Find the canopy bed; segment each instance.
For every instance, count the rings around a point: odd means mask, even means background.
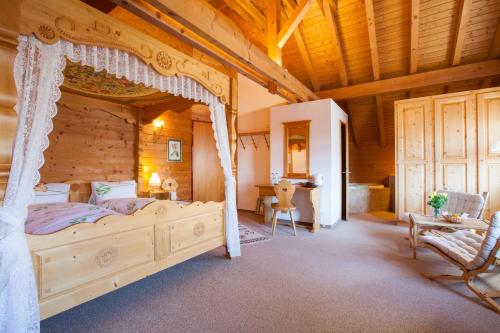
[[[235,187],[225,110],[230,94],[230,81],[229,77],[126,25],[77,1],[54,1],[28,0],[21,3],[21,25],[14,74],[18,97],[15,109],[18,116],[11,171],[3,204],[0,208],[0,312],[7,315],[0,317],[0,331],[17,332],[35,332],[39,330],[39,319],[48,317],[226,243],[228,254],[232,257],[240,255],[235,196]],[[25,235],[23,231],[28,207],[34,196],[34,187],[40,180],[39,168],[44,164],[43,151],[49,146],[48,135],[52,129],[52,119],[57,113],[56,103],[59,98],[66,59],[150,87],[208,105],[216,144],[225,180],[225,201],[185,205],[165,200],[155,201],[130,215],[112,215],[104,217],[95,223],[77,224],[48,235]]]

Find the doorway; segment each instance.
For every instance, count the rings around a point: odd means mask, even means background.
[[[341,121],[340,122],[340,130],[341,152],[341,218],[344,220],[348,220],[348,185],[349,181],[348,160],[348,147],[347,124]]]

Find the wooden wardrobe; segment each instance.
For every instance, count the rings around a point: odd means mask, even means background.
[[[500,209],[500,87],[404,100],[395,101],[396,169],[396,211],[398,219],[406,219],[409,212],[431,213],[426,203],[428,195],[434,190],[445,189],[476,193],[489,192],[485,216],[489,217],[491,213]]]

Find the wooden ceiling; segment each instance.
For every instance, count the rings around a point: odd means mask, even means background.
[[[231,68],[244,73],[256,81],[283,95],[282,88],[300,100],[313,99],[319,97],[332,97],[351,115],[354,143],[375,142],[382,146],[393,143],[393,100],[500,85],[500,0],[193,0],[185,1],[163,0],[111,0],[117,5],[138,15],[144,22],[172,34],[191,46],[200,49]],[[113,15],[117,8],[111,10],[105,1],[88,1],[93,6]],[[261,55],[267,55],[282,67],[273,67]],[[251,44],[242,42],[245,37]]]
[[[402,76],[412,73],[429,71],[456,65],[478,62],[498,57],[500,53],[499,19],[500,15],[500,1],[496,0],[335,0],[327,1],[321,0],[311,1],[299,0],[299,5],[310,4],[305,9],[304,18],[282,48],[282,64],[288,71],[315,91],[378,80]],[[246,36],[263,50],[267,50],[266,27],[266,14],[274,0],[208,0],[214,7],[241,27]],[[279,25],[281,31],[297,4],[296,0],[281,0],[277,2],[280,8]],[[315,89],[314,80],[319,84]]]
[[[251,41],[264,51],[270,50],[267,30],[273,27],[266,24],[274,5],[279,8],[277,35],[287,28],[298,8],[304,8],[300,24],[281,49],[282,66],[321,97],[334,97],[351,116],[353,139],[357,146],[376,143],[384,148],[388,143],[391,151],[394,139],[393,108],[394,100],[500,85],[499,75],[489,77],[487,73],[499,73],[499,62],[484,62],[500,57],[500,0],[313,0],[206,0],[223,15],[234,21]]]

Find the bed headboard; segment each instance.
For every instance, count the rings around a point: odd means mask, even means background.
[[[91,193],[91,184],[89,181],[77,180],[70,180],[72,181],[67,181],[64,183],[70,184],[70,188],[69,199],[70,202],[80,202],[87,203],[89,200]]]

